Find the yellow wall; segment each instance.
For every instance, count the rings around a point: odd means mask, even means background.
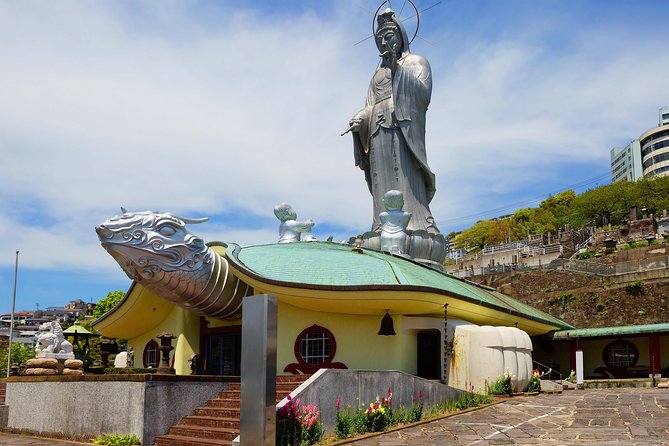
[[[584,366],[584,373],[585,377],[602,377],[593,371],[599,367],[606,367],[603,357],[603,352],[605,347],[612,342],[618,339],[622,339],[630,342],[636,346],[639,352],[639,358],[636,364],[638,366],[650,366],[649,347],[649,342],[647,337],[634,337],[630,338],[616,338],[589,340],[579,340],[578,348],[583,350]]]
[[[331,330],[336,342],[336,353],[332,361],[343,363],[350,369],[400,370],[412,374],[416,374],[416,335],[402,333],[402,315],[392,315],[397,336],[377,336],[382,315],[375,316],[353,315],[315,312],[302,309],[279,302],[278,313],[278,334],[277,373],[282,375],[285,367],[289,364],[297,362],[294,352],[294,344],[297,337],[303,330],[315,324]]]
[[[171,344],[176,348],[171,353],[171,358],[174,357],[174,367],[177,374],[190,374],[190,368],[188,364],[189,357],[195,353],[199,353],[199,316],[175,306],[171,312],[157,325],[143,334],[128,341],[129,347],[132,347],[134,352],[134,366],[139,368],[143,367],[143,355],[144,349],[148,342],[153,339],[160,344],[160,341],[155,337],[159,334],[166,331],[171,332],[177,337]]]

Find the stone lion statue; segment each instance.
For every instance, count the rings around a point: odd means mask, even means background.
[[[35,349],[37,357],[43,357],[48,355],[46,354],[57,354],[62,353],[69,354],[73,353],[73,347],[71,343],[65,340],[62,329],[59,323],[55,321],[45,322],[39,326],[39,334],[37,340],[37,345]]]

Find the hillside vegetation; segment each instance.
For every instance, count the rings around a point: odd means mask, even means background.
[[[504,273],[482,276],[474,276],[471,280],[491,286],[506,294],[560,319],[578,328],[584,328],[663,323],[669,321],[669,281],[665,280],[611,284],[596,277],[578,273],[562,271],[534,271],[519,273]]]
[[[451,233],[457,247],[475,251],[481,249],[485,246],[525,239],[530,234],[554,233],[567,225],[572,229],[582,229],[588,227],[601,225],[603,215],[608,215],[610,224],[617,226],[625,223],[629,217],[630,207],[636,206],[641,216],[641,209],[646,208],[648,213],[659,214],[665,209],[669,209],[669,176],[652,179],[643,179],[633,183],[622,181],[592,189],[578,195],[572,190],[561,192],[541,202],[539,207],[518,209],[508,218],[479,221],[471,227],[458,234]]]

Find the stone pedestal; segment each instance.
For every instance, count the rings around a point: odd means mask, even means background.
[[[37,358],[29,359],[26,363],[28,367],[24,374],[34,376],[63,375],[83,375],[83,361],[74,358],[74,354],[70,353],[60,353],[54,354],[46,353]]]

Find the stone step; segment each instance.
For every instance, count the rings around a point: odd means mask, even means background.
[[[193,415],[198,416],[212,417],[225,418],[231,418],[231,411],[235,411],[237,414],[237,418],[239,415],[239,405],[235,408],[205,407],[200,407],[195,409]]]
[[[162,436],[156,437],[155,442],[155,446],[232,446],[232,440],[219,439],[201,438],[186,437],[178,435],[167,434]]]
[[[240,383],[231,383],[229,387],[219,393],[217,398],[210,399],[206,402],[206,406],[196,408],[193,414],[183,418],[180,424],[171,427],[168,434],[155,437],[155,446],[224,446],[231,445],[231,441],[239,434],[240,426]],[[277,376],[276,393],[275,397],[277,403],[304,382],[311,375],[294,375],[290,376]]]
[[[239,399],[240,397],[240,391],[238,390],[224,390],[219,392],[218,397],[218,398],[223,399],[229,399],[227,398],[234,399]]]
[[[239,433],[239,428],[235,429],[231,428],[221,428],[191,425],[177,425],[170,428],[169,433],[171,435],[176,435],[184,437],[189,437],[199,439],[204,439],[233,440]]]
[[[218,428],[226,428],[239,430],[240,426],[239,412],[237,412],[236,416],[229,417],[209,416],[202,416],[192,415],[184,417],[181,424],[187,426],[200,426]]]
[[[240,403],[240,399],[220,399],[216,399],[208,400],[205,407],[235,410],[239,411]]]

